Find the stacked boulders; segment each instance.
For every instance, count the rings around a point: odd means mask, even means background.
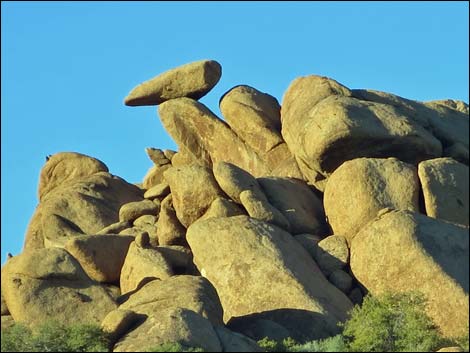
[[[209,92],[221,78],[221,65],[206,59],[176,68],[139,85],[124,99],[127,106],[157,105],[161,121],[178,146],[178,151],[149,148],[145,150],[153,164],[140,184],[130,184],[110,173],[102,161],[76,153],[53,154],[40,173],[39,203],[27,231],[23,253],[10,259],[2,269],[2,327],[16,321],[35,326],[51,317],[64,323],[79,321],[100,323],[113,339],[114,351],[145,350],[162,343],[175,342],[212,351],[258,351],[255,341],[267,337],[279,340],[290,336],[301,342],[335,335],[354,304],[360,304],[365,293],[421,291],[428,300],[428,313],[446,337],[459,336],[468,323],[469,226],[468,171],[468,104],[451,100],[420,103],[382,92],[350,89],[329,78],[312,75],[295,79],[287,90],[281,106],[275,97],[245,85],[234,86],[219,101],[224,121],[197,100]]]

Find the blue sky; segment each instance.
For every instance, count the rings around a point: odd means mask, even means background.
[[[284,91],[295,77],[311,74],[329,76],[351,88],[367,88],[391,92],[411,99],[426,100],[450,98],[468,101],[469,89],[469,2],[144,2],[1,2],[1,262],[4,263],[7,251],[17,255],[22,249],[25,230],[37,204],[38,175],[47,155],[63,151],[75,151],[93,156],[106,163],[111,172],[131,182],[140,182],[152,164],[144,152],[145,147],[177,149],[160,124],[155,107],[125,107],[122,100],[135,85],[171,68],[200,59],[215,59],[222,64],[222,77],[217,86],[201,101],[219,116],[218,100],[221,95],[236,84],[247,84],[273,95],[281,102]]]

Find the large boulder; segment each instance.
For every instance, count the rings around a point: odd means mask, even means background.
[[[325,337],[338,331],[337,322],[345,320],[347,311],[351,309],[352,305],[348,298],[328,282],[306,250],[288,233],[273,225],[245,216],[236,216],[227,218],[213,218],[196,222],[188,228],[187,239],[194,256],[194,262],[199,270],[216,288],[224,309],[224,318],[226,322],[232,318],[256,313],[265,315],[289,329],[293,336],[301,340]]]
[[[442,143],[416,121],[411,119],[402,111],[392,105],[351,98],[352,93],[349,89],[330,79],[313,75],[295,79],[284,95],[281,114],[283,136],[290,149],[294,154],[302,172],[308,180],[321,190],[324,189],[326,178],[345,161],[360,157],[396,157],[406,162],[414,164],[422,160],[442,156]]]
[[[265,175],[270,172],[264,160],[259,157],[254,150],[245,144],[230,128],[226,123],[221,120],[204,105],[194,100],[187,98],[180,98],[167,101],[159,106],[158,113],[164,127],[177,144],[180,150],[189,155],[189,159],[210,167],[212,162],[225,161],[235,164],[254,175],[259,176]]]
[[[24,250],[54,246],[61,247],[72,237],[88,234],[95,234],[107,226],[119,221],[119,210],[124,203],[142,200],[142,190],[118,177],[105,172],[100,172],[78,179],[68,181],[48,192],[37,207],[26,232]]]
[[[259,91],[252,87],[244,85],[234,87],[224,94],[220,101],[220,110],[226,121],[237,135],[246,143],[259,153],[266,153],[276,146],[284,142],[280,133],[280,106],[276,98],[268,94]]]
[[[290,178],[265,177],[257,179],[270,203],[279,210],[280,210],[290,223],[292,234],[312,233],[317,234],[321,234],[325,232],[326,225],[325,222],[325,214],[321,200],[316,196],[307,184],[303,181]]]
[[[177,343],[187,348],[202,348],[204,352],[221,352],[222,348],[219,339],[210,322],[199,314],[191,310],[177,307],[169,307],[161,310],[146,318],[144,322],[131,331],[124,335],[115,345],[113,351],[115,352],[150,351],[162,344]]]
[[[48,157],[44,166],[41,170],[40,174],[38,191],[39,199],[40,200],[50,191],[67,181],[70,181],[78,179],[100,172],[108,172],[107,166],[99,160],[89,156],[74,152],[61,152]]]
[[[430,217],[437,218],[465,225],[469,225],[469,167],[450,158],[439,158],[421,162],[418,166],[418,173],[423,192],[426,214]]]
[[[197,276],[180,275],[182,276],[175,276],[162,280],[155,280],[146,284],[138,291],[132,294],[127,301],[122,304],[119,308],[125,310],[131,310],[139,314],[151,316],[164,309],[174,307],[179,307],[194,311],[206,318],[214,325],[222,325],[223,310],[218,296],[216,291],[210,282],[205,278]]]
[[[217,197],[224,196],[212,173],[211,169],[198,165],[194,164],[180,167],[174,167],[165,172],[164,176],[170,186],[174,209],[179,220],[183,226],[187,227],[195,221],[205,213],[211,204]]]
[[[326,186],[324,196],[324,207],[330,225],[334,233],[343,235],[350,241],[357,231],[376,216],[377,212],[384,208],[401,209],[406,209],[419,212],[419,183],[415,167],[394,158],[381,159],[369,158],[358,158],[344,163],[331,175]]]
[[[215,85],[220,80],[222,69],[219,63],[213,60],[202,60],[183,65],[165,72],[149,80],[142,83],[133,89],[124,100],[125,104],[129,106],[156,105],[160,104],[168,100],[181,97],[189,97],[197,100],[207,94]]]
[[[2,291],[9,310],[15,322],[20,322],[30,326],[40,325],[50,320],[54,320],[62,324],[91,323],[99,324],[110,311],[114,310],[117,306],[106,290],[88,277],[79,264],[66,250],[57,248],[51,248],[26,251],[8,261],[2,271],[1,282]]]
[[[173,275],[173,271],[170,265],[162,254],[158,250],[151,248],[141,248],[134,242],[130,244],[128,252],[121,270],[120,281],[120,285],[122,293],[127,293],[139,288],[144,282],[154,279],[165,279],[170,277]]]
[[[438,220],[413,212],[401,210],[381,213],[375,220],[364,227],[352,240],[350,266],[355,277],[373,296],[387,292],[399,292],[420,291],[427,300],[427,312],[445,336],[458,336],[468,330],[469,314],[469,243],[468,228],[454,224]]]
[[[92,279],[99,282],[115,282],[119,281],[122,267],[130,245],[135,237],[120,235],[87,235],[73,238],[66,243],[64,248],[78,261],[88,276]]]

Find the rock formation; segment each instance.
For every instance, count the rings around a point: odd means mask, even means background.
[[[126,106],[158,105],[158,116],[178,146],[178,151],[145,148],[152,163],[141,184],[132,184],[112,174],[101,160],[68,151],[50,156],[41,171],[38,190],[39,202],[26,232],[23,253],[8,259],[2,270],[2,327],[19,321],[33,327],[51,318],[63,323],[80,322],[98,323],[112,336],[115,351],[145,350],[170,341],[211,351],[259,351],[254,341],[266,337],[278,339],[289,337],[304,341],[335,335],[354,304],[359,304],[366,293],[421,291],[429,302],[428,313],[445,336],[458,336],[468,325],[469,256],[468,219],[469,109],[467,103],[451,100],[418,102],[380,91],[351,89],[330,78],[313,75],[297,78],[288,87],[280,105],[278,99],[253,87],[237,84],[220,98],[221,118],[197,100],[214,88],[223,73],[219,62],[203,60],[169,70],[136,87],[125,99]]]

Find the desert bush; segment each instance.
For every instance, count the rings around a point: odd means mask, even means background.
[[[434,351],[442,346],[444,341],[430,318],[425,312],[425,299],[420,293],[402,293],[398,294],[385,294],[381,296],[366,296],[362,306],[354,306],[349,319],[344,325],[343,334],[346,338],[350,350],[366,352],[380,351],[395,352],[413,352]]]
[[[96,325],[86,324],[81,324],[66,326],[53,322],[48,322],[40,326],[33,331],[25,326],[20,324],[16,324],[6,329],[1,331],[1,351],[4,352],[102,352],[108,352],[108,336]]]

